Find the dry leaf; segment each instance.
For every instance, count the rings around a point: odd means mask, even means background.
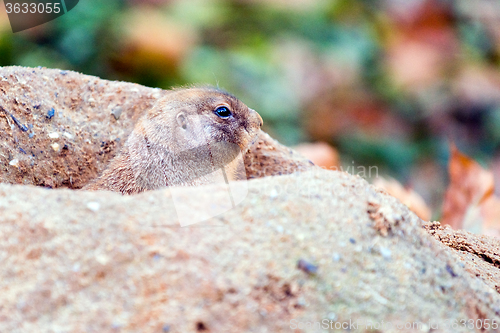
[[[431,216],[431,211],[426,204],[422,197],[412,189],[408,189],[403,187],[399,182],[393,179],[385,179],[382,177],[377,177],[373,183],[373,185],[383,189],[389,194],[400,200],[405,205],[422,219],[428,222]]]
[[[490,219],[495,215],[491,206],[494,198],[494,177],[492,172],[485,169],[472,159],[462,153],[452,144],[450,145],[451,155],[449,165],[450,184],[445,194],[443,209],[442,223],[448,224],[455,229],[464,229],[472,232],[479,233],[483,232],[485,213],[491,216]]]
[[[495,237],[500,238],[500,199],[496,196],[492,196],[485,200],[481,207],[481,212],[483,219],[483,228],[482,232],[483,234]]]
[[[314,143],[305,143],[298,145],[292,148],[305,157],[312,161],[316,165],[328,169],[338,169],[340,166],[339,157],[337,151],[332,147],[328,144],[324,142],[318,142]]]

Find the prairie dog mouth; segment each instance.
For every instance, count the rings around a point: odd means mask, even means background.
[[[247,149],[244,151],[247,151],[251,145],[252,145],[257,141],[258,135],[260,131],[260,129],[257,129],[254,135],[252,136],[254,137],[250,137],[249,144],[248,142]]]

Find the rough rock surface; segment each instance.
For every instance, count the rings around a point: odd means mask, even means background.
[[[444,244],[454,250],[459,256],[472,276],[480,277],[483,281],[491,287],[500,292],[500,240],[495,238],[482,235],[476,235],[463,230],[454,230],[448,226],[442,226],[439,222],[435,221],[433,222],[426,222],[424,226],[433,236]]]
[[[279,332],[292,331],[289,326],[329,319],[339,322],[359,320],[396,323],[433,322],[446,332],[465,332],[471,330],[444,328],[445,320],[478,319],[500,319],[500,296],[495,290],[470,275],[452,252],[428,235],[421,225],[421,220],[395,199],[378,191],[359,178],[338,172],[317,170],[290,175],[249,181],[249,194],[241,205],[207,222],[185,228],[179,227],[169,189],[144,193],[133,197],[107,192],[87,192],[64,189],[52,190],[28,186],[0,184],[0,257],[3,264],[0,273],[0,331],[46,332],[51,331],[79,332],[88,331],[185,332]],[[216,200],[226,189],[214,185],[204,200]],[[381,217],[389,228],[382,233],[377,221]],[[371,331],[364,326],[357,331]]]
[[[0,196],[0,332],[253,332],[328,331],[308,324],[325,320],[331,325],[362,321],[353,331],[365,332],[463,332],[480,331],[476,320],[500,320],[499,268],[498,241],[451,230],[436,223],[425,223],[394,198],[366,183],[363,179],[339,172],[319,169],[262,132],[245,157],[248,178],[293,173],[289,175],[250,180],[248,196],[234,209],[191,227],[180,227],[171,189],[147,192],[134,196],[122,196],[116,193],[76,191],[57,187],[79,188],[98,174],[117,151],[136,120],[164,92],[128,83],[106,81],[94,77],[56,70],[8,67],[0,70]],[[197,191],[194,209],[204,203],[222,203],[228,190],[223,186],[209,186],[204,190],[185,188],[187,199],[192,191]],[[460,320],[474,320],[473,329],[461,326]]]

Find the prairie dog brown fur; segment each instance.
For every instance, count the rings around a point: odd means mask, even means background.
[[[196,185],[208,183],[204,176],[217,169],[226,166],[227,177],[231,180],[241,179],[241,170],[231,164],[240,153],[244,154],[262,126],[262,119],[257,112],[249,108],[235,97],[216,88],[190,88],[170,91],[139,119],[119,154],[111,161],[109,166],[97,180],[82,189],[87,190],[107,190],[130,194],[175,185]]]

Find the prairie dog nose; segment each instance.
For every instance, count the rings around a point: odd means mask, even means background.
[[[258,113],[254,110],[253,109],[249,109],[252,114],[253,112],[256,117],[257,122],[259,127],[262,127],[263,123],[263,120],[259,113]]]

